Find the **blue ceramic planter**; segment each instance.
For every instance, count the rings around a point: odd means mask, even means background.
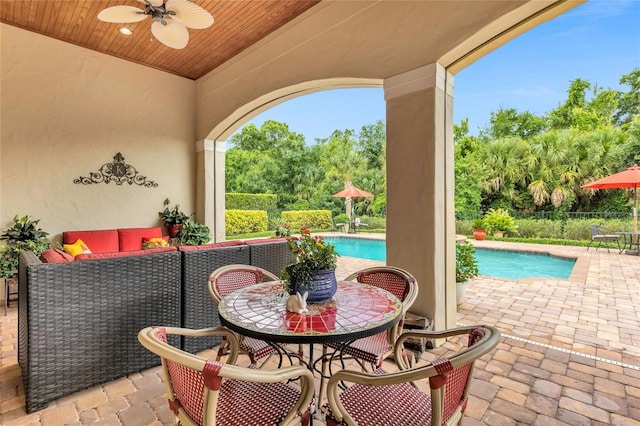
[[[298,285],[293,276],[291,279],[291,294],[308,292],[307,303],[320,303],[325,302],[331,299],[337,290],[337,282],[335,274],[335,269],[327,269],[313,272],[312,275],[312,285]]]

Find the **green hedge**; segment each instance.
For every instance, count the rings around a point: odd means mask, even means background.
[[[332,229],[332,214],[330,210],[302,210],[300,211],[284,211],[281,215],[281,222],[284,224],[288,224],[293,233],[295,233],[302,227],[313,229]]]
[[[226,209],[231,210],[264,210],[268,212],[273,212],[277,210],[277,197],[273,194],[259,194],[237,193],[226,193],[225,196]]]
[[[229,235],[244,234],[256,232],[263,232],[267,230],[268,217],[266,211],[262,210],[225,210],[226,234]]]
[[[531,239],[582,240],[591,240],[591,235],[589,225],[601,225],[604,231],[609,233],[617,231],[631,231],[632,227],[632,219],[591,219],[571,219],[563,221],[559,220],[539,219],[516,219],[518,230],[516,237]],[[466,235],[470,236],[473,230],[471,220],[456,220],[456,234]]]

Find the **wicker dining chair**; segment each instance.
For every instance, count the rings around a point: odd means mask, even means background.
[[[265,281],[276,281],[280,279],[268,271],[255,266],[239,264],[233,264],[220,267],[211,273],[208,280],[208,289],[210,296],[216,305],[219,304],[223,297],[239,289]],[[257,360],[267,357],[262,364],[264,364],[275,351],[275,349],[265,341],[249,337],[238,335],[240,353],[248,355],[252,364],[256,366]],[[217,361],[227,352],[227,346],[223,340],[219,347]]]
[[[421,330],[406,332],[400,336],[395,345],[395,350],[400,371],[388,373],[381,368],[372,373],[349,370],[338,371],[328,380],[327,391],[328,402],[322,408],[327,426],[346,426],[379,424],[392,425],[461,425],[464,412],[466,408],[475,360],[489,352],[497,345],[501,334],[492,326],[467,326],[440,332]],[[437,359],[429,364],[411,367],[401,356],[404,341],[410,337],[436,339],[468,335],[467,348],[449,357]],[[343,391],[339,388],[346,384],[350,385]],[[425,385],[419,382],[425,380]]]
[[[169,327],[147,327],[139,332],[138,339],[142,346],[161,357],[163,378],[170,408],[174,415],[174,424],[190,425],[273,425],[308,424],[314,392],[313,374],[305,367],[295,365],[273,370],[259,370],[255,366],[243,367],[233,365],[238,356],[238,342],[234,333],[223,327],[197,330]],[[230,352],[226,363],[207,359],[178,349],[167,343],[167,335],[200,336],[223,335],[229,344]],[[296,384],[288,382],[296,379]]]
[[[418,286],[415,277],[408,272],[400,268],[388,266],[377,266],[363,269],[348,276],[344,281],[352,281],[372,285],[387,290],[402,301],[403,307],[400,320],[397,326],[375,335],[359,339],[346,346],[340,342],[327,343],[323,345],[322,368],[322,374],[319,393],[320,398],[322,398],[328,372],[329,364],[333,358],[330,349],[334,351],[341,351],[340,355],[341,359],[346,355],[356,360],[361,366],[363,371],[367,371],[367,363],[371,366],[372,371],[380,367],[385,359],[394,354],[393,348],[397,338],[403,329],[405,314],[417,298]]]

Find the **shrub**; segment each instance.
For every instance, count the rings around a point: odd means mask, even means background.
[[[307,228],[308,229],[332,229],[332,216],[330,210],[303,210],[301,211],[284,211],[281,215],[281,222],[286,223],[293,229]]]
[[[226,232],[227,235],[245,234],[257,232],[262,232],[267,230],[267,211],[251,210],[225,210]]]
[[[456,223],[456,234],[463,235],[471,235],[474,229],[470,220],[457,220]]]
[[[518,219],[516,221],[518,228],[518,233],[521,237],[530,238],[554,238],[558,239],[563,238],[563,224],[561,221],[557,221],[545,219]]]
[[[484,218],[484,222],[486,226],[488,232],[501,231],[508,233],[517,233],[518,227],[515,223],[515,219],[511,217],[507,211],[501,208],[496,209],[492,208],[485,214]]]
[[[386,229],[386,218],[382,217],[370,217],[369,220],[369,228],[370,230],[375,229]]]
[[[478,267],[477,260],[475,257],[475,247],[470,242],[465,240],[464,242],[456,244],[456,283],[464,282],[478,275]]]
[[[340,223],[345,224],[349,223],[349,218],[345,213],[341,213],[337,215],[336,215],[333,220],[335,224],[339,224]]]

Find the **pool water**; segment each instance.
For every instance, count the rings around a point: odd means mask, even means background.
[[[575,264],[575,259],[568,259],[545,254],[529,253],[514,251],[483,249],[477,248],[476,252],[479,268],[479,273],[483,275],[516,280],[531,277],[540,277],[561,278],[565,279],[569,277]],[[326,237],[326,241],[336,246],[336,251],[342,256],[354,257],[382,261],[386,261],[386,242],[382,240],[338,237]]]

